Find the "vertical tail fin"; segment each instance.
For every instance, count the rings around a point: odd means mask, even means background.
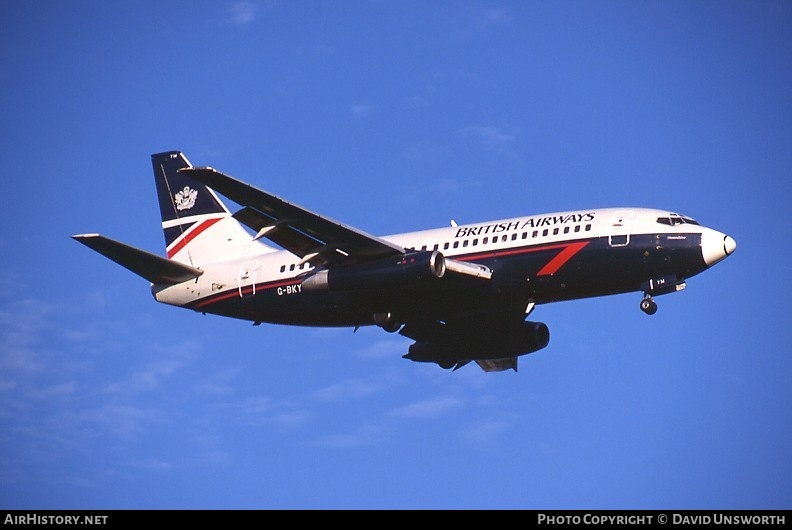
[[[151,155],[168,258],[195,267],[207,263],[247,256],[275,250],[257,241],[253,241],[250,235],[232,215],[214,191],[178,170],[193,166],[180,151],[171,151]]]

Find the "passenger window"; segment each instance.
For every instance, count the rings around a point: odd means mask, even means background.
[[[468,245],[468,240],[464,240],[463,243],[463,247],[467,247]]]
[[[482,244],[487,244],[489,240],[488,237],[484,237],[482,241]]]
[[[557,235],[559,232],[559,228],[555,228],[553,231],[553,235]]]
[[[478,240],[477,238],[473,240],[472,245],[475,246],[478,244]]]
[[[564,234],[568,234],[570,230],[570,228],[571,227],[567,226],[565,227],[564,228],[563,234],[564,232]]]
[[[534,238],[538,237],[538,230],[534,230],[532,234],[532,238]]]
[[[579,226],[581,225],[576,225],[574,229],[574,232],[577,233],[579,232],[581,227]]]
[[[294,271],[295,269],[295,264],[291,264],[289,268],[290,271]]]
[[[285,272],[286,267],[287,266],[283,265],[280,267],[280,271],[281,273]]]
[[[513,241],[517,239],[517,235],[515,232],[513,235],[512,233],[511,240]]]
[[[592,227],[592,225],[591,224],[587,224],[585,228],[585,231],[590,231]]]
[[[544,229],[542,233],[543,237],[547,236],[549,232],[549,230],[548,229]]]
[[[444,250],[447,250],[449,247],[449,242],[445,242],[447,243],[444,243]]]
[[[455,249],[459,247],[459,241],[455,241],[453,244],[453,248],[455,248]]]

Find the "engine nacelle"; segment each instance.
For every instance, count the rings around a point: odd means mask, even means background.
[[[422,282],[434,280],[443,277],[446,271],[445,258],[438,250],[407,253],[402,256],[322,270],[302,279],[302,292],[335,291],[344,291],[398,288],[413,286]]]
[[[534,352],[544,348],[549,344],[549,329],[544,323],[527,321],[504,329],[499,329],[485,335],[478,333],[463,333],[428,341],[420,341],[410,346],[409,351],[404,358],[419,362],[434,362],[444,366],[450,366],[457,362],[487,359],[494,359],[514,357]]]

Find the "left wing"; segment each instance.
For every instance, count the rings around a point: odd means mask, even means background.
[[[255,238],[265,237],[313,265],[331,265],[356,262],[401,255],[406,252],[403,248],[382,239],[318,214],[208,167],[192,167],[179,170],[245,207],[233,216],[258,233]]]

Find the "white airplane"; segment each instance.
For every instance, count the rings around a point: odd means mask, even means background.
[[[661,210],[638,208],[595,209],[535,215],[449,227],[382,237],[376,237],[291,203],[208,167],[193,167],[181,152],[173,151],[151,155],[168,255],[164,258],[93,233],[72,237],[151,282],[156,301],[197,311],[251,321],[306,326],[378,326],[414,340],[404,358],[456,369],[474,360],[484,371],[517,370],[517,357],[547,347],[550,333],[546,324],[525,320],[538,304],[631,292],[643,292],[640,308],[650,316],[658,309],[653,297],[682,290],[687,280],[735,252],[735,240],[682,215]],[[244,206],[232,215],[216,192]],[[263,237],[282,248],[261,243]]]

